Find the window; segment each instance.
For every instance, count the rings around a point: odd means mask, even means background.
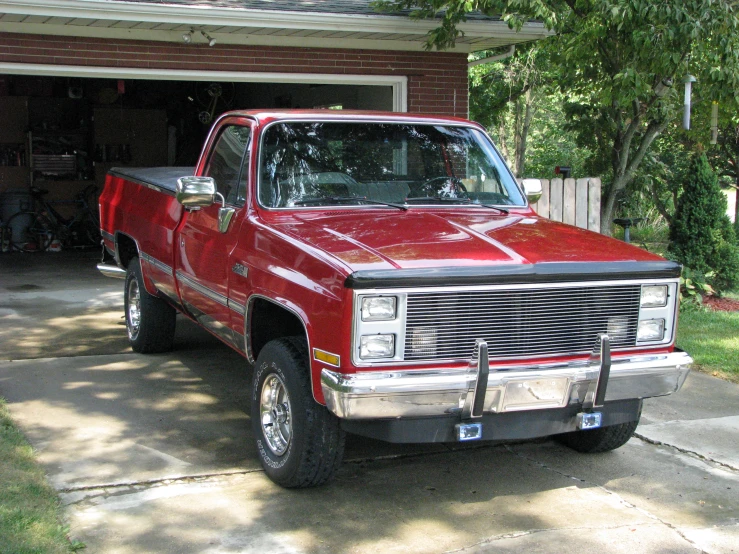
[[[285,122],[271,125],[264,132],[260,161],[259,200],[262,206],[274,208],[331,205],[339,202],[362,204],[362,200],[399,203],[428,204],[490,204],[520,206],[525,205],[525,201],[510,172],[487,137],[477,129],[471,127],[396,123]]]
[[[216,142],[204,173],[204,175],[214,178],[218,192],[222,194],[227,204],[243,204],[245,200],[248,171],[248,164],[243,164],[243,174],[242,170],[242,163],[250,137],[250,127],[246,126],[229,125],[224,128]]]

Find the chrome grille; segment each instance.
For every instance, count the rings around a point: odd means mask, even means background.
[[[405,360],[469,359],[473,355],[476,338],[484,339],[488,343],[489,357],[496,358],[542,357],[590,352],[598,334],[609,333],[613,349],[635,346],[640,302],[640,285],[595,286],[512,289],[489,291],[408,293],[405,347]]]

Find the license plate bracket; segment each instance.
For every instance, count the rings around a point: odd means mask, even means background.
[[[506,384],[503,402],[503,411],[512,411],[530,409],[538,409],[560,407],[564,405],[566,395],[569,389],[569,379],[565,377],[547,377],[534,379],[519,379],[511,381]]]

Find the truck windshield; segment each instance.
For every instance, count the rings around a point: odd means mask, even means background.
[[[358,205],[365,199],[383,202],[452,206],[457,207],[476,204],[524,206],[526,202],[506,166],[486,136],[474,128],[456,126],[355,122],[286,122],[269,125],[264,134],[261,147],[258,193],[261,206],[276,208],[335,205],[331,198],[355,198]],[[464,201],[456,203],[439,201],[448,198],[458,198]]]

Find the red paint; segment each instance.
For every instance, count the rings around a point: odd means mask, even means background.
[[[492,209],[474,206],[411,207],[407,212],[383,207],[347,206],[301,209],[265,210],[256,203],[256,173],[261,130],[267,123],[284,118],[315,118],[357,121],[391,117],[403,122],[460,123],[459,119],[360,112],[293,111],[277,112],[235,112],[219,119],[212,130],[195,173],[201,174],[219,128],[226,122],[238,121],[253,128],[253,134],[246,205],[235,212],[228,234],[216,230],[217,205],[186,213],[172,197],[110,175],[100,199],[102,229],[110,234],[120,232],[136,238],[141,250],[240,306],[246,306],[256,297],[265,297],[293,311],[304,323],[311,346],[341,355],[343,373],[356,371],[351,363],[352,315],[353,292],[343,286],[346,278],[355,271],[372,269],[419,268],[529,264],[545,262],[650,261],[662,259],[631,245],[590,232],[538,217],[530,208],[512,208],[507,215]],[[222,327],[246,335],[246,321],[238,311],[191,291],[185,293],[172,276],[150,264],[143,265],[148,287],[165,287]],[[319,381],[322,364],[312,362],[314,394],[319,402],[323,400]],[[573,360],[583,356],[528,360],[532,363]],[[236,263],[248,268],[248,278],[231,270]]]

